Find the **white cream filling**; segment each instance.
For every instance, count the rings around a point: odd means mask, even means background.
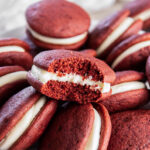
[[[133,81],[131,82],[127,82],[119,84],[112,86],[112,95],[115,95],[116,94],[125,92],[133,90],[144,89],[146,88],[146,85],[142,82],[137,81]]]
[[[145,41],[134,45],[131,47],[127,49],[116,58],[112,64],[112,66],[111,66],[113,69],[126,57],[136,52],[145,47],[150,46],[150,41]]]
[[[145,34],[143,33],[147,33],[143,30],[141,30],[137,33],[140,35]]]
[[[81,75],[73,74],[74,73],[66,74],[62,75],[64,76],[59,76],[59,73],[58,72],[56,73],[49,72],[38,67],[34,65],[33,64],[31,71],[32,76],[36,78],[44,84],[51,80],[52,81],[64,82],[68,82],[82,85],[84,86],[85,85],[90,86],[91,89],[97,90],[101,90],[102,93],[106,93],[109,92],[111,87],[110,88],[110,83],[103,83],[100,81],[94,81],[92,80],[92,76],[88,77],[90,78],[84,79]]]
[[[97,49],[97,54],[100,55],[114,42],[129,28],[132,24],[134,21],[133,19],[128,17],[127,19],[126,19],[113,31],[104,41]]]
[[[42,42],[51,44],[64,45],[69,45],[74,44],[81,41],[82,40],[87,36],[87,32],[83,32],[85,33],[72,37],[68,38],[58,38],[48,37],[40,34],[35,31],[28,25],[27,27],[29,31],[32,35],[32,36],[38,40],[42,41]]]
[[[100,137],[101,127],[101,118],[98,112],[94,109],[95,119],[94,118],[94,123],[92,129],[92,130],[89,137],[84,150],[98,150]]]
[[[0,87],[2,87],[4,85],[14,82],[18,80],[22,80],[26,79],[27,73],[27,71],[20,71],[16,72],[10,73],[0,77]]]
[[[23,117],[15,126],[7,135],[0,143],[0,150],[6,150],[10,148],[19,138],[27,129],[30,125],[34,119],[46,102],[46,98],[45,97],[41,97],[30,109]]]
[[[150,9],[149,9],[147,10],[146,10],[143,12],[139,14],[134,17],[135,21],[137,19],[140,19],[144,21],[150,18]]]
[[[25,51],[24,48],[17,46],[4,46],[0,47],[0,53],[7,52],[24,52]]]

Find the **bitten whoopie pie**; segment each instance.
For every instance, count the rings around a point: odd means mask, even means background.
[[[9,66],[16,65],[21,66],[27,70],[29,70],[31,68],[32,64],[32,57],[29,53],[29,48],[28,44],[23,41],[22,41],[18,39],[12,38],[8,38],[10,39],[1,39],[0,42],[0,66]]]
[[[107,64],[100,60],[88,55],[86,55],[80,52],[71,51],[67,50],[54,50],[50,51],[46,51],[39,54],[34,58],[34,63],[31,70],[28,74],[28,79],[29,83],[39,91],[44,94],[52,98],[59,100],[63,100],[76,101],[80,103],[95,102],[99,101],[100,97],[101,98],[111,94],[111,83],[113,83],[115,79],[115,73]]]
[[[134,110],[132,111],[127,111],[118,113],[111,115],[112,127],[112,132],[108,148],[108,150],[149,150],[150,148],[150,142],[149,144],[150,138],[150,127],[149,122],[150,114],[150,110]]]
[[[3,67],[0,67],[0,105],[4,102],[11,96],[25,87],[28,86],[27,77],[26,79],[27,74],[27,70],[26,72],[22,67],[18,66],[7,66]]]
[[[95,104],[94,108],[91,104],[80,105],[78,104],[69,104],[71,105],[61,111],[55,116],[50,125],[44,136],[40,145],[40,150],[71,150],[106,150],[107,148],[111,132],[111,123],[110,118],[108,112],[104,106],[100,104]]]
[[[107,63],[110,64],[113,69],[117,71],[120,70],[139,70],[143,69],[143,65],[144,67],[147,59],[147,58],[150,54],[150,33],[142,33],[144,34],[140,34],[134,35],[123,41],[113,49],[106,60]]]
[[[150,95],[148,90],[144,82],[145,77],[143,73],[138,72],[134,71],[124,71],[120,72],[117,72],[116,75],[116,79],[111,88],[112,88],[112,95],[104,99],[101,103],[105,105],[109,112],[113,112],[126,110],[140,106],[144,105],[145,103],[149,101]]]
[[[140,19],[135,21],[131,18],[127,16],[129,16],[129,12],[128,10],[125,10],[118,12],[106,18],[105,20],[101,21],[100,22],[92,32],[91,32],[88,43],[89,43],[89,47],[97,50],[97,55],[100,59],[101,58],[105,59],[107,56],[111,51],[113,47],[117,45],[121,41],[132,35],[137,33],[142,27],[142,22]]]
[[[26,17],[28,25],[27,28],[27,32],[29,36],[34,43],[40,47],[48,49],[76,49],[82,46],[85,42],[87,38],[88,31],[90,24],[90,18],[88,14],[81,8],[75,4],[68,1],[60,0],[47,0],[45,1],[41,1],[32,5],[27,9],[26,13]]]
[[[27,87],[15,95],[10,98],[3,106],[0,110],[0,149],[3,150],[8,150],[6,149],[15,150],[22,150],[27,148],[33,144],[40,136],[43,132],[56,110],[57,106],[57,105],[56,101],[52,100],[47,101],[46,97],[42,96],[32,87]]]
[[[140,0],[136,1],[138,0],[133,0],[133,1],[128,3],[125,7],[125,9],[131,10],[129,11],[131,12],[130,16],[136,20],[136,19],[140,19],[144,21],[144,23],[143,28],[145,29],[150,28],[150,1],[148,0]]]

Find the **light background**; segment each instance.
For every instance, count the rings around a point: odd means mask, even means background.
[[[26,23],[24,14],[27,7],[33,3],[34,3],[40,0],[0,0],[0,38],[11,37],[24,38],[25,34],[25,27]],[[106,16],[120,9],[122,9],[121,8],[125,2],[130,1],[128,0],[67,0],[70,1],[75,2],[79,5],[83,7],[90,14],[92,21],[91,27],[90,30],[97,24],[97,22]]]

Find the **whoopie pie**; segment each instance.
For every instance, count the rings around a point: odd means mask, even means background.
[[[97,57],[102,58],[100,59],[105,59],[112,49],[123,40],[132,35],[137,33],[141,30],[143,22],[139,19],[135,21],[131,18],[127,16],[129,16],[129,11],[127,10],[123,10],[118,12],[117,12],[103,20],[98,24],[90,34],[88,42],[89,47],[93,49],[96,49],[97,53]]]
[[[96,104],[93,106],[90,104],[81,105],[77,104],[70,104],[69,106],[61,111],[57,114],[56,115],[52,121],[45,134],[40,145],[40,150],[71,150],[106,150],[108,145],[109,140],[111,133],[111,121],[107,110],[104,106],[100,104]]]
[[[101,103],[107,108],[109,112],[113,112],[127,110],[143,106],[145,103],[149,101],[150,96],[149,91],[146,86],[145,83],[145,77],[144,73],[130,70],[131,71],[126,71],[116,72],[116,79],[111,88],[112,88],[112,92],[111,96],[105,98]]]
[[[80,103],[97,102],[103,97],[110,95],[111,91],[111,83],[113,83],[115,79],[115,73],[107,64],[100,60],[89,55],[84,54],[80,52],[71,51],[67,50],[53,50],[51,51],[47,51],[39,53],[34,59],[34,63],[31,70],[28,74],[28,80],[31,85],[43,94],[55,99],[60,100],[76,101]]]
[[[27,28],[27,33],[28,35],[35,44],[40,47],[47,49],[77,49],[82,46],[85,42],[87,38],[89,26],[90,26],[90,18],[88,14],[80,7],[75,4],[68,1],[62,0],[46,0],[35,3],[28,8],[26,12]]]
[[[0,149],[3,150],[8,150],[6,149],[13,150],[21,150],[26,149],[32,145],[41,135],[47,126],[48,124],[55,112],[57,107],[57,102],[53,100],[48,101],[46,97],[37,92],[33,87],[27,87],[10,98],[0,109]]]
[[[25,71],[22,67],[18,66],[6,66],[4,67],[0,67],[0,105],[4,102],[11,96],[20,90],[27,86],[28,86],[27,77],[27,71]]]
[[[113,69],[117,71],[124,70],[143,70],[143,66],[145,66],[146,61],[148,57],[150,54],[150,33],[145,33],[141,34],[137,34],[130,37],[123,41],[118,45],[114,48],[107,58],[106,61],[109,65],[110,64]]]
[[[27,43],[21,40],[13,38],[9,38],[5,39],[1,39],[0,42],[0,66],[9,66],[16,65],[21,66],[27,70],[29,70],[31,68],[32,64],[32,57],[30,53],[29,52],[30,49]]]
[[[143,28],[144,29],[149,29],[150,27],[150,1],[148,0],[140,0],[136,1],[138,0],[133,0],[133,1],[126,4],[124,8],[130,10],[131,14],[130,15],[132,18],[136,20],[139,19],[143,20],[144,23]]]

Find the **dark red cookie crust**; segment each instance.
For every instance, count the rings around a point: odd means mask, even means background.
[[[24,115],[39,99],[41,95],[40,94],[36,92],[36,90],[31,87],[29,87],[21,91],[9,99],[3,106],[0,110],[0,142],[9,132],[17,123]],[[10,149],[20,150],[21,149],[25,149],[27,148],[36,141],[43,132],[47,125],[49,121],[55,112],[57,107],[57,105],[56,101],[50,101],[46,103],[36,117],[32,122],[28,128],[21,136],[12,146]],[[31,131],[32,129],[32,133]]]
[[[0,66],[9,66],[16,65],[21,66],[26,69],[29,70],[32,64],[32,57],[29,53],[29,49],[30,49],[27,43],[25,43],[25,42],[18,39],[12,38],[8,38],[10,39],[6,39],[0,40],[0,47],[7,46],[17,46],[21,47],[26,51],[24,52],[19,52],[15,51],[15,48],[14,51],[8,52],[4,52],[0,53]]]
[[[86,49],[79,51],[85,54],[87,54],[91,56],[96,57],[96,55],[97,55],[95,50],[93,49]]]
[[[136,52],[131,54],[123,59],[123,60],[113,69],[117,71],[124,70],[141,70],[142,67],[143,69],[143,65],[145,65],[146,60],[150,53],[150,46],[148,46],[141,49]],[[106,61],[108,64],[112,64],[115,59],[122,53],[132,46],[141,42],[147,41],[150,40],[150,35],[149,33],[145,33],[141,35],[134,35],[121,42],[121,43],[114,48],[107,58]]]
[[[119,12],[118,12],[109,17],[103,21],[99,22],[101,23],[97,25],[97,26],[91,33],[89,37],[88,43],[90,48],[97,49],[111,33],[127,18],[129,14],[129,12],[128,10],[124,10]],[[103,53],[99,56],[98,57],[105,59],[110,52],[111,52],[112,48],[122,41],[123,40],[132,35],[137,33],[142,27],[142,22],[141,20],[137,20],[115,41],[110,45],[108,47]]]
[[[69,149],[76,150],[80,150],[84,149],[85,146],[91,131],[94,120],[94,115],[93,106],[90,104],[82,105],[72,104],[67,108],[63,110],[57,114],[49,127],[48,131],[46,132],[44,137],[42,140],[40,147],[41,150],[55,149],[56,150],[61,148],[63,150]],[[96,103],[96,108],[101,116],[102,119],[101,136],[98,150],[102,150],[107,149],[111,131],[111,124],[109,115],[106,109],[103,105],[97,105]],[[64,138],[61,137],[63,136]]]
[[[149,91],[145,88],[141,89],[135,90],[133,90],[125,92],[115,94],[108,97],[104,98],[102,102],[99,103],[102,103],[108,110],[108,111],[113,113],[115,112],[132,109],[137,107],[142,106],[148,102],[150,97]],[[145,77],[143,73],[134,71],[123,71],[121,72],[117,72],[116,75],[116,79],[113,85],[116,85],[122,83],[134,81],[144,81],[145,79]]]
[[[150,111],[148,110],[135,110],[131,111],[127,111],[111,115],[112,127],[112,133],[108,148],[108,150],[113,150],[120,149],[118,150],[133,149],[137,149],[146,150],[150,149],[149,138],[150,130],[149,121],[150,115]]]
[[[149,56],[146,63],[146,75],[149,83],[150,85],[150,56]]]
[[[35,65],[50,72],[56,73],[57,72],[61,73],[62,76],[64,72],[65,73],[75,73],[82,76],[86,79],[89,76],[92,76],[94,81],[100,81],[109,83],[113,83],[115,79],[115,75],[113,71],[108,67],[108,65],[101,61],[93,57],[88,56],[78,52],[76,52],[65,50],[60,51],[56,50],[52,50],[54,51],[46,51],[41,53],[35,57],[34,61],[34,65]],[[80,103],[86,103],[92,101],[98,101],[101,96],[105,96],[110,94],[111,93],[106,93],[102,94],[97,90],[90,90],[90,86],[81,86],[78,84],[62,82],[52,81],[48,81],[47,84],[43,84],[38,80],[32,76],[32,75],[30,71],[28,74],[28,80],[31,85],[44,94],[50,97],[52,97],[59,100],[70,100],[77,101]],[[85,74],[89,74],[88,75],[86,78]]]
[[[146,77],[144,73],[143,72],[139,72],[131,70],[127,70],[129,71],[124,71],[116,72],[116,79],[113,84],[114,85],[119,84],[124,82],[137,81],[145,81],[146,79]]]

